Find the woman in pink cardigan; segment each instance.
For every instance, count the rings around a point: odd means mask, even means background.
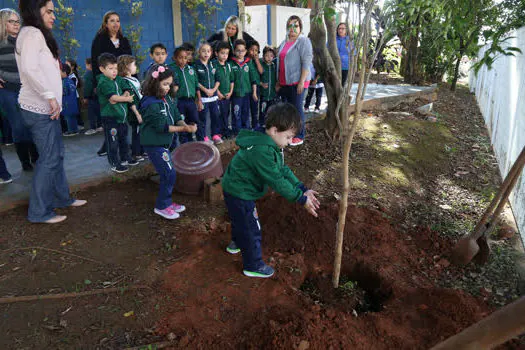
[[[59,117],[61,109],[62,95],[62,85],[59,62],[58,45],[51,32],[55,19],[53,2],[49,0],[20,0],[19,5],[23,26],[17,39],[16,46],[16,59],[22,85],[19,97],[19,101],[22,117],[26,125],[30,130],[40,155],[36,165],[29,202],[28,221],[38,223],[57,223],[65,220],[66,216],[56,214],[54,209],[71,206],[76,207],[84,205],[86,201],[71,198],[63,164],[64,158],[64,148]]]

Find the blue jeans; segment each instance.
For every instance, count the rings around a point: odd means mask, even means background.
[[[88,99],[88,117],[91,129],[95,129],[101,126],[102,126],[102,124],[100,112],[100,105],[98,99],[96,97],[92,99]]]
[[[8,89],[4,88],[0,90],[0,104],[11,127],[12,131],[13,143],[32,142],[31,133],[28,128],[24,124],[23,119],[21,115],[21,110],[18,104],[18,93]]]
[[[155,208],[161,210],[165,209],[172,204],[172,193],[176,178],[176,173],[171,158],[169,150],[163,147],[157,147],[145,146],[144,148],[147,153],[150,160],[160,176],[160,186],[158,195],[156,201]]]
[[[1,149],[0,150],[0,179],[7,180],[11,178],[11,174],[8,171],[4,160],[3,157]]]
[[[265,122],[268,109],[274,104],[275,104],[275,100],[270,100],[268,101],[260,101],[259,120],[259,126],[264,128],[265,126]]]
[[[249,116],[250,118],[250,95],[248,94],[242,97],[233,97],[232,100],[233,107],[232,124],[232,133],[236,136],[241,129],[250,129]]]
[[[69,132],[78,132],[78,126],[77,115],[66,115],[68,116],[64,116],[66,120],[68,133]]]
[[[206,117],[209,111],[210,119],[210,130],[211,136],[215,135],[220,134],[220,130],[218,126],[219,122],[220,114],[219,106],[217,101],[211,102],[203,103],[203,110],[199,112],[199,121],[197,133],[199,139],[202,129],[202,137],[207,136],[205,135],[206,127]]]
[[[66,207],[72,204],[75,200],[70,196],[69,187],[64,168],[64,157],[65,149],[63,143],[60,122],[59,120],[51,120],[50,115],[33,113],[22,109],[21,115],[25,124],[29,129],[35,144],[40,155],[37,161],[32,181],[32,186],[29,205],[28,218],[29,222],[44,222],[56,215],[53,209],[58,208]]]
[[[303,104],[304,99],[307,89],[304,89],[302,94],[297,94],[297,85],[290,85],[288,86],[282,86],[279,91],[279,94],[282,98],[284,102],[287,102],[292,104],[296,107],[299,112],[301,119],[301,128],[295,137],[301,138],[299,139],[304,139],[305,135],[305,117],[304,113]]]
[[[219,100],[218,103],[220,112],[218,126],[220,132],[218,133],[226,137],[230,136],[230,131],[228,127],[228,120],[230,112],[230,102],[232,101],[224,99],[226,100]]]
[[[261,237],[261,231],[257,212],[254,201],[243,200],[224,192],[224,197],[231,223],[231,229],[232,239],[241,250],[244,270],[254,271],[261,267],[264,263],[262,259]]]
[[[141,156],[144,152],[142,147],[140,143],[140,128],[139,124],[133,123],[129,125],[131,125],[131,153],[132,157],[134,157]]]
[[[189,99],[179,98],[177,101],[177,106],[181,114],[184,115],[186,124],[197,124],[198,129],[196,133],[198,141],[203,141],[205,132],[199,125],[199,114],[194,99]],[[179,139],[181,144],[192,141],[192,137],[191,133],[181,132],[183,133],[179,133]]]
[[[125,123],[117,123],[114,119],[109,117],[110,118],[103,118],[105,137],[105,142],[107,146],[107,155],[110,166],[115,167],[122,163],[122,162],[131,160],[129,154],[129,146],[127,138],[128,134],[128,125]]]
[[[259,125],[259,107],[260,93],[259,86],[256,87],[256,88],[258,100],[256,102],[253,98],[253,94],[250,94],[250,103],[251,123],[252,129],[256,129]]]
[[[6,115],[0,115],[0,116],[2,120],[2,126],[1,124],[2,130],[2,143],[10,144],[13,143],[12,130],[8,119]]]

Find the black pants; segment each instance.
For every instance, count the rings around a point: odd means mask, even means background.
[[[315,105],[315,109],[320,109],[320,105],[322,97],[323,90],[322,86],[321,88],[309,87],[308,90],[307,96],[306,96],[304,108],[308,110],[312,98],[315,91],[316,98]]]
[[[118,166],[122,162],[130,160],[129,153],[129,146],[127,138],[128,132],[128,127],[127,123],[119,123],[111,118],[103,118],[105,136],[105,140],[107,145],[107,151],[108,161],[111,166],[114,167]]]

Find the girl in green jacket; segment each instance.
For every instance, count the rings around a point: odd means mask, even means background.
[[[143,88],[143,98],[140,103],[140,110],[142,117],[142,123],[140,127],[140,141],[150,160],[160,176],[160,187],[154,210],[155,213],[167,219],[175,219],[179,217],[179,213],[186,209],[184,205],[172,202],[172,193],[176,176],[169,150],[175,132],[182,132],[193,133],[197,131],[197,125],[187,125],[181,118],[180,114],[175,112],[167,101],[166,97],[173,94],[173,71],[167,67],[160,65],[155,65],[148,72]]]

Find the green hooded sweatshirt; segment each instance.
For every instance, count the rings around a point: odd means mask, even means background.
[[[240,149],[233,158],[227,168],[222,180],[222,186],[224,191],[233,196],[245,200],[256,200],[264,196],[267,191],[269,186],[289,201],[292,202],[296,201],[303,205],[306,201],[304,194],[305,187],[292,172],[289,167],[284,164],[284,155],[283,150],[279,148],[270,136],[265,133],[243,129],[237,137],[236,142]]]

